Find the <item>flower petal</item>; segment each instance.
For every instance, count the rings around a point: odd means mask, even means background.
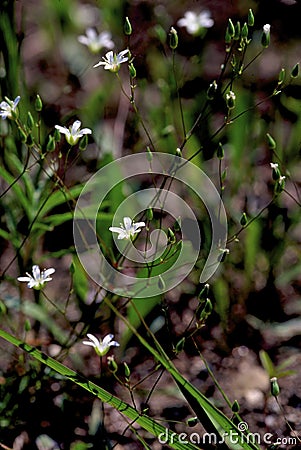
[[[52,274],[56,271],[55,270],[54,268],[50,268],[43,271],[43,278],[46,277],[44,278],[50,277],[48,276]]]
[[[94,344],[94,346],[98,347],[100,342],[99,341],[95,336],[91,334],[87,334],[87,336]]]
[[[75,136],[77,133],[81,125],[81,122],[78,120],[76,120],[73,124],[71,128],[71,132],[70,130],[72,136]]]
[[[40,269],[38,265],[34,265],[32,268],[33,277],[35,281],[40,280],[41,276],[41,274]]]
[[[129,217],[124,217],[123,220],[125,228],[127,231],[131,231],[130,230],[132,226],[132,219]]]
[[[55,128],[61,133],[66,135],[67,133],[67,135],[70,134],[69,130],[65,127],[63,127],[59,125],[55,125]]]

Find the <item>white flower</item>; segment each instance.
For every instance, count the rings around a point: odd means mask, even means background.
[[[18,281],[25,282],[29,283],[27,284],[28,288],[33,288],[37,290],[39,290],[43,288],[46,282],[50,281],[53,279],[49,276],[55,272],[55,268],[44,269],[41,273],[39,266],[35,264],[32,268],[32,276],[28,273],[26,272],[27,277],[17,277]]]
[[[14,101],[11,100],[6,97],[5,96],[6,101],[2,101],[0,104],[0,115],[3,120],[8,119],[6,118],[13,119],[14,117],[14,113],[16,113],[16,109],[21,97],[19,96],[17,96]]]
[[[263,27],[263,31],[266,35],[270,33],[270,31],[271,25],[269,24],[265,24]]]
[[[98,53],[102,48],[106,48],[111,49],[114,47],[114,43],[111,39],[111,33],[107,32],[103,32],[98,35],[94,28],[88,28],[86,31],[86,35],[82,35],[78,37],[78,41],[84,45],[86,45],[92,53]]]
[[[280,176],[278,181],[280,182],[278,183],[283,183],[286,178],[285,176]]]
[[[119,227],[111,227],[108,229],[112,232],[114,232],[119,233],[118,238],[119,239],[129,239],[133,236],[141,231],[141,229],[140,228],[145,226],[145,222],[142,222],[134,223],[131,218],[127,217],[124,217],[123,220],[124,226],[121,222]]]
[[[81,122],[77,119],[73,124],[73,125],[68,128],[57,125],[55,125],[55,127],[61,134],[65,134],[67,142],[72,146],[77,144],[78,141],[83,135],[92,133],[92,130],[88,128],[83,128],[85,129],[80,130]]]
[[[87,334],[87,337],[91,340],[87,341],[83,341],[83,344],[86,345],[94,347],[95,351],[96,351],[97,355],[102,356],[106,355],[108,352],[110,347],[113,346],[117,346],[121,345],[117,342],[113,340],[114,336],[113,334],[109,334],[104,337],[103,340],[99,339],[97,339],[94,335],[90,334]]]
[[[105,57],[102,57],[103,61],[101,61],[92,67],[94,67],[95,68],[104,65],[104,69],[115,73],[118,72],[122,63],[128,61],[128,56],[124,56],[130,51],[126,49],[117,54],[112,51],[106,53]]]
[[[275,170],[278,169],[278,163],[270,163],[270,167]]]
[[[185,12],[184,17],[178,20],[177,24],[181,27],[186,27],[187,33],[194,35],[198,34],[205,28],[211,28],[214,24],[214,22],[209,11],[205,10],[198,14],[194,12],[190,11]]]

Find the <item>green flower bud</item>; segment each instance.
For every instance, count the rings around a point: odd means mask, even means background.
[[[27,118],[27,126],[29,130],[33,130],[32,129],[34,125],[34,120],[31,113],[29,112],[28,111]]]
[[[294,78],[298,77],[299,73],[299,63],[297,63],[292,69],[291,73],[291,77]]]
[[[169,34],[169,45],[172,50],[175,50],[178,46],[178,35],[176,30],[172,27],[171,28]]]
[[[269,149],[273,150],[274,149],[276,148],[276,143],[272,136],[268,133],[266,135],[268,141],[268,145]]]
[[[232,38],[234,37],[235,33],[235,28],[233,23],[230,17],[228,20],[228,24],[227,28],[229,36]]]
[[[267,24],[263,26],[263,30],[261,39],[261,43],[264,48],[267,48],[269,46],[270,42],[270,26],[271,25]]]
[[[152,152],[151,151],[148,145],[147,150],[146,156],[149,163],[150,162],[151,162],[153,158]]]
[[[130,21],[128,17],[126,17],[125,20],[124,27],[124,31],[125,35],[130,36],[132,33],[132,27]]]
[[[208,298],[207,298],[205,303],[204,310],[204,311],[207,316],[211,314],[213,309],[212,303],[210,299]]]
[[[239,21],[238,20],[235,26],[235,29],[234,40],[238,40],[240,38],[241,32],[241,25]]]
[[[183,337],[177,342],[175,349],[175,350],[177,354],[181,352],[182,351],[183,351],[186,339],[187,338]]]
[[[232,405],[231,408],[232,412],[234,413],[238,413],[240,409],[240,406],[237,400],[235,400]]]
[[[80,141],[79,144],[79,150],[82,151],[86,150],[88,143],[88,136],[86,135],[84,135]]]
[[[244,23],[243,28],[242,26],[241,36],[243,39],[247,39],[248,38],[248,34],[249,32],[247,23]]]
[[[31,329],[31,325],[29,319],[26,319],[24,324],[24,328],[26,332],[30,331]]]
[[[53,136],[55,141],[55,142],[59,142],[61,138],[60,132],[56,129],[55,128]]]
[[[209,293],[209,289],[210,287],[208,283],[206,283],[201,290],[198,296],[199,300],[201,301],[205,299],[207,299]]]
[[[208,90],[207,91],[207,99],[209,100],[213,100],[216,94],[217,90],[217,84],[215,79],[209,86]]]
[[[240,222],[240,224],[244,227],[247,225],[248,221],[246,213],[244,212],[241,217]]]
[[[165,283],[161,275],[159,275],[158,278],[158,286],[160,290],[164,290],[166,287]]]
[[[226,94],[226,103],[229,110],[234,109],[235,107],[235,103],[236,97],[233,91],[228,91],[230,92]]]
[[[274,190],[275,194],[280,194],[285,188],[285,176],[280,176],[275,185]]]
[[[147,220],[151,221],[153,218],[153,210],[151,207],[147,209],[146,214]]]
[[[72,275],[75,273],[75,264],[72,262],[70,265],[69,270]]]
[[[20,128],[19,127],[19,132],[21,141],[22,143],[26,143],[27,139],[27,135],[25,131]]]
[[[43,106],[43,104],[40,96],[38,95],[40,94],[37,94],[35,102],[35,108],[37,112],[40,112],[42,110]]]
[[[53,136],[49,135],[47,144],[46,148],[47,152],[53,152],[55,150],[56,144],[54,139]]]
[[[122,363],[124,364],[124,373],[126,378],[129,379],[131,374],[131,372],[129,368],[129,367],[126,362]]]
[[[168,233],[167,231],[168,239],[168,240],[170,244],[174,244],[176,241],[175,235],[171,229],[172,228],[168,228]]]
[[[278,384],[277,378],[275,377],[274,377],[270,379],[271,387],[271,392],[272,396],[277,397],[279,397],[278,396],[280,392],[280,388]]]
[[[131,78],[135,78],[136,76],[136,70],[133,64],[134,63],[130,63],[129,66],[129,70],[130,76]]]
[[[200,420],[196,417],[192,417],[192,418],[187,419],[186,424],[190,427],[194,427],[199,421]]]
[[[108,364],[108,366],[109,370],[113,373],[117,372],[118,368],[118,366],[114,358],[114,356],[108,356],[107,360]]]
[[[231,35],[229,33],[228,26],[225,33],[225,42],[226,44],[230,44],[232,39]],[[226,50],[229,51],[229,50],[230,49]]]
[[[254,20],[254,15],[252,9],[249,9],[248,13],[248,17],[247,22],[250,27],[254,26],[255,18]]]
[[[285,77],[285,70],[286,69],[282,68],[279,73],[278,80],[278,86],[282,84],[283,84]]]
[[[217,149],[217,155],[218,159],[222,160],[224,157],[224,149],[222,144],[221,143],[220,141]]]
[[[175,222],[173,226],[174,230],[179,232],[180,230],[181,232],[181,217],[179,216]]]

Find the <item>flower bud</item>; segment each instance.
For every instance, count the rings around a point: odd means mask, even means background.
[[[60,133],[58,129],[55,129],[54,132],[53,136],[55,141],[55,142],[59,142],[61,138],[61,137]]]
[[[177,353],[181,353],[179,352],[183,351],[186,339],[187,338],[183,337],[177,342],[175,349],[175,352]]]
[[[46,148],[47,152],[53,152],[55,150],[56,144],[54,139],[53,136],[49,135],[47,144]]]
[[[232,405],[231,408],[232,412],[234,413],[238,413],[240,409],[240,406],[237,400],[235,400]]]
[[[128,17],[126,17],[125,20],[124,27],[124,31],[125,35],[130,36],[132,33],[132,27],[130,21]]]
[[[224,152],[223,145],[221,143],[220,141],[217,149],[217,155],[218,159],[222,160],[224,157]]]
[[[30,132],[27,136],[26,144],[28,147],[32,147],[34,145],[34,141],[32,136]]]
[[[286,69],[282,68],[279,73],[278,80],[278,86],[282,84],[283,84],[285,77],[285,70]]]
[[[168,228],[168,233],[167,231],[168,239],[168,240],[170,244],[174,244],[176,241],[175,235],[171,229],[172,228]]]
[[[278,167],[278,164],[276,163],[270,163],[270,165],[272,169],[272,177],[274,181],[278,181],[280,179],[281,175],[280,171]]]
[[[215,79],[209,86],[208,90],[207,91],[207,99],[209,100],[213,100],[217,91],[217,84]]]
[[[82,151],[86,150],[88,143],[88,136],[86,135],[84,135],[80,141],[79,144],[79,150]]]
[[[26,332],[30,331],[31,329],[31,325],[29,319],[26,319],[24,324],[24,328]]]
[[[247,22],[249,27],[250,25],[250,27],[254,26],[255,18],[254,20],[254,15],[252,9],[249,9],[248,13],[248,17]]]
[[[150,162],[151,162],[153,158],[152,152],[151,151],[148,145],[147,150],[146,156],[149,163]]]
[[[164,290],[166,286],[164,281],[161,275],[159,275],[158,278],[158,286],[160,290]]]
[[[241,33],[241,25],[239,21],[238,20],[235,26],[235,29],[234,40],[239,40]]]
[[[134,63],[130,63],[129,66],[129,70],[130,76],[131,78],[135,78],[136,76],[136,70],[133,64]]]
[[[298,77],[299,73],[299,63],[298,63],[292,68],[291,73],[291,77],[294,78]]]
[[[175,50],[178,46],[178,35],[176,30],[174,29],[176,28],[171,27],[169,34],[169,45],[172,50]]]
[[[275,185],[274,190],[275,194],[280,194],[285,188],[285,176],[280,176]]]
[[[150,207],[149,207],[146,212],[146,214],[147,220],[151,221],[153,218],[153,209]]]
[[[248,221],[246,213],[244,212],[241,217],[240,222],[241,226],[245,227],[246,226]]]
[[[27,139],[27,135],[24,130],[23,131],[20,127],[19,129],[19,132],[21,141],[22,143],[26,143]]]
[[[232,38],[234,37],[235,33],[235,28],[233,23],[230,17],[228,20],[228,24],[227,28],[229,36]]]
[[[177,148],[175,153],[177,157],[181,157],[180,158],[182,157],[182,152],[180,148]]]
[[[226,103],[229,110],[234,109],[235,107],[235,103],[236,97],[233,91],[228,91],[230,92],[226,94]]]
[[[209,289],[210,287],[208,283],[206,283],[201,290],[198,296],[199,300],[203,300],[207,298],[209,293]]]
[[[37,94],[35,102],[35,108],[37,112],[40,112],[42,110],[43,106],[43,104],[40,96],[38,95],[40,94]]]
[[[243,27],[242,28],[241,35],[242,39],[246,39],[248,38],[248,34],[249,32],[247,23],[244,23]]]
[[[126,378],[129,379],[131,374],[131,372],[129,368],[129,367],[126,362],[122,363],[124,364],[124,373]]]
[[[272,396],[277,397],[279,397],[278,396],[280,392],[280,388],[278,384],[277,378],[275,377],[274,377],[270,379],[271,387],[271,392]]]
[[[269,149],[273,150],[274,149],[276,148],[276,143],[272,136],[268,133],[266,135],[268,141],[268,145]]]
[[[114,356],[108,356],[107,361],[108,363],[108,367],[111,372],[114,373],[118,370],[118,366],[114,358]]]
[[[270,42],[270,26],[269,24],[265,24],[263,27],[263,30],[261,39],[261,43],[264,48],[267,48],[269,46]]]
[[[28,111],[27,118],[27,126],[29,130],[33,130],[32,129],[34,125],[34,120],[31,113],[29,112],[31,111]]]
[[[196,417],[192,417],[192,418],[187,419],[186,424],[190,427],[194,427],[199,421],[200,420]]]

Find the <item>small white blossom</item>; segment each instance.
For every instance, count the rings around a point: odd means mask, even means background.
[[[83,135],[92,133],[92,130],[88,128],[83,128],[85,129],[80,130],[81,122],[77,119],[73,124],[73,125],[68,128],[67,127],[63,127],[59,125],[55,125],[55,127],[61,134],[65,134],[67,142],[72,146],[77,144],[78,141]]]
[[[113,334],[109,334],[104,337],[103,340],[99,339],[97,339],[94,335],[90,334],[86,334],[89,339],[89,341],[83,341],[83,344],[86,345],[94,347],[95,351],[96,352],[98,356],[103,356],[107,354],[111,346],[117,346],[121,345],[117,342],[113,340],[114,336]]]
[[[278,169],[278,163],[270,163],[270,167],[275,170]]]
[[[86,31],[86,35],[82,35],[78,37],[78,41],[84,45],[86,45],[92,53],[98,53],[102,48],[106,48],[111,49],[114,47],[114,43],[111,38],[111,33],[107,32],[106,31],[99,34],[98,35],[94,28],[88,28]]]
[[[209,11],[205,10],[198,14],[194,12],[190,11],[185,12],[184,17],[178,20],[177,24],[181,27],[185,27],[188,33],[194,35],[198,34],[205,28],[211,28],[214,24],[214,22]]]
[[[45,269],[41,271],[38,265],[34,265],[32,268],[32,275],[26,272],[27,277],[17,277],[18,281],[24,282],[28,282],[27,287],[29,288],[33,288],[37,290],[41,290],[44,286],[46,282],[50,281],[53,279],[49,276],[51,275],[55,272],[54,268]]]
[[[286,178],[285,176],[280,176],[278,181],[280,182],[278,183],[283,183]]]
[[[131,218],[127,217],[123,217],[123,223],[124,224],[120,223],[120,227],[111,227],[108,229],[112,232],[114,232],[119,233],[118,238],[119,239],[129,239],[133,236],[141,231],[141,227],[145,227],[145,222],[142,222],[134,223]]]
[[[21,97],[19,96],[17,96],[14,101],[11,100],[6,97],[5,96],[6,101],[2,101],[0,104],[0,115],[3,120],[7,119],[7,118],[11,119],[15,118],[13,117],[13,113],[16,113],[16,109]]]
[[[112,51],[106,53],[105,57],[102,57],[103,61],[98,62],[97,64],[93,66],[95,68],[104,65],[104,69],[115,73],[119,71],[120,67],[121,64],[129,60],[128,56],[124,56],[130,51],[126,49],[117,54]]]
[[[266,35],[270,33],[270,31],[271,25],[269,24],[265,24],[263,27],[263,31]]]

